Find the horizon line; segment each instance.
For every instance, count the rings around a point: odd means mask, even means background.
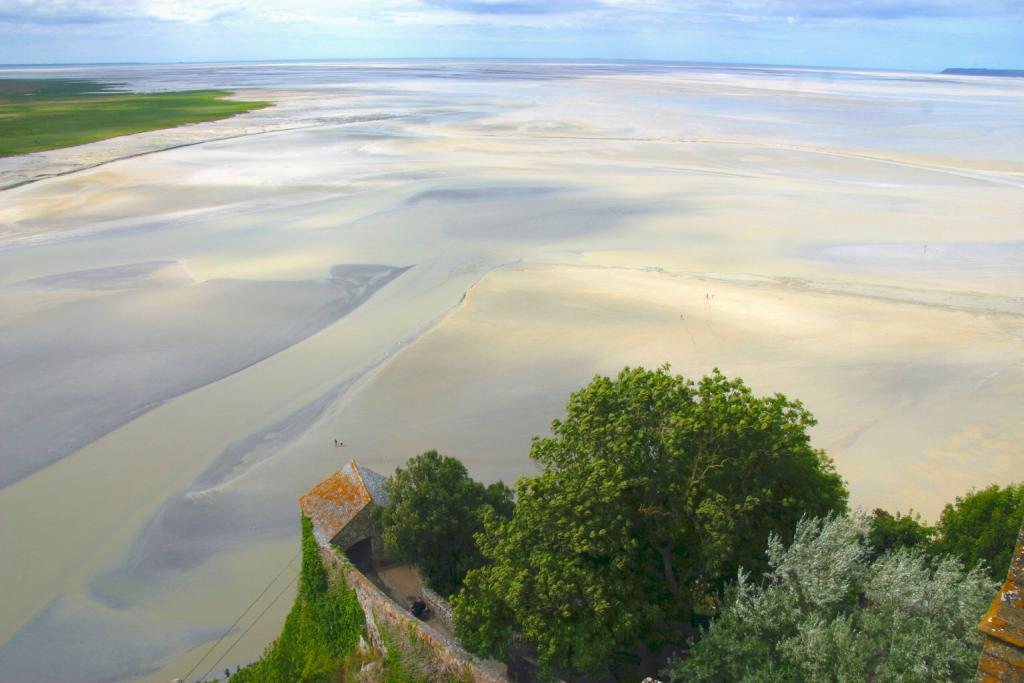
[[[941,74],[941,70],[927,70],[899,67],[837,66],[832,65],[747,62],[732,62],[630,58],[582,57],[406,57],[350,57],[272,58],[180,61],[116,61],[68,62],[0,63],[0,69],[22,68],[61,67],[138,66],[174,66],[236,64],[292,63],[403,61],[466,62],[539,62],[562,63],[618,63],[711,66],[820,69],[856,71],[900,72],[932,74]],[[1015,70],[1003,67],[962,67],[991,70]],[[948,66],[942,68],[962,68]]]

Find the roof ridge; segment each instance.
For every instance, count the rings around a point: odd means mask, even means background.
[[[372,501],[373,497],[372,493],[363,478],[363,475],[360,467],[356,460],[353,457],[349,462],[358,480],[359,484]]]
[[[304,513],[311,520],[324,538],[323,542],[329,542],[366,506],[376,502],[372,491],[356,459],[351,459],[326,479],[317,484],[298,500]]]

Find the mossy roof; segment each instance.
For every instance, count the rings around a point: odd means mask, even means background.
[[[387,506],[387,496],[383,489],[384,477],[352,460],[329,477],[315,486],[299,499],[302,512],[321,531],[325,539],[332,539],[362,510],[372,503],[381,506]]]
[[[1024,652],[1024,523],[1022,523],[1014,555],[1005,580],[998,594],[980,624],[979,629],[987,635],[998,639]],[[1024,658],[1016,664],[1024,670]]]

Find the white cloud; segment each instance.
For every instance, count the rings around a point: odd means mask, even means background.
[[[134,9],[139,16],[165,21],[192,23],[205,22],[230,13],[244,11],[246,3],[228,1],[190,0],[141,0]]]
[[[572,17],[574,21],[624,20],[675,16],[680,20],[770,20],[774,21],[854,19],[895,20],[913,17],[1024,16],[1024,0],[785,0],[545,0],[0,0],[0,22],[11,24],[77,24],[139,20],[192,24],[234,18],[264,21],[352,24],[381,22],[457,24],[534,25],[541,16],[548,22],[559,16]]]
[[[913,17],[944,17],[977,16],[1024,13],[1024,3],[1020,0],[808,0],[753,0],[749,2],[729,2],[737,7],[746,7],[751,12],[796,17],[856,19],[899,19]]]
[[[243,11],[251,4],[240,0],[0,0],[0,22],[32,24],[93,23],[141,19],[190,23],[206,22],[231,12]]]

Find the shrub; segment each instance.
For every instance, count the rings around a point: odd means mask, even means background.
[[[727,593],[721,613],[684,659],[674,660],[663,674],[672,681],[850,681],[908,682],[967,681],[973,678],[982,639],[975,626],[994,592],[993,584],[978,567],[965,571],[957,558],[946,557],[929,564],[921,551],[898,549],[871,561],[871,550],[865,541],[867,520],[834,516],[822,520],[802,519],[788,548],[777,536],[771,539],[767,554],[769,569],[761,582],[753,582],[742,572]]]

